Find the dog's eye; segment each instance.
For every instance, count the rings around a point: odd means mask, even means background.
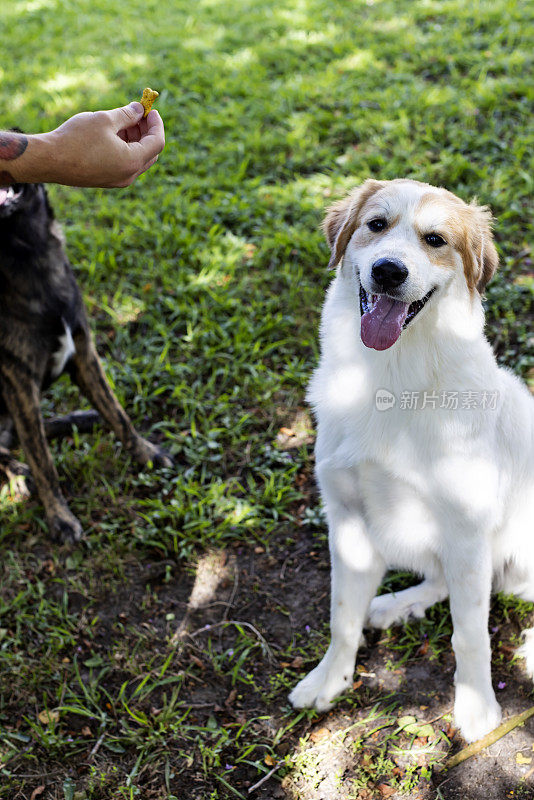
[[[369,221],[367,225],[370,230],[374,232],[379,232],[383,230],[387,227],[387,223],[386,219],[382,218],[376,218]]]
[[[445,245],[446,241],[439,234],[435,233],[429,233],[424,236],[426,243],[435,248],[441,247]]]

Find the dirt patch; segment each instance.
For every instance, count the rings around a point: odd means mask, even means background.
[[[268,547],[239,545],[200,557],[196,569],[187,569],[170,559],[127,563],[124,579],[110,592],[103,577],[102,593],[88,605],[81,591],[69,595],[70,611],[85,621],[78,633],[79,680],[95,697],[92,717],[65,712],[60,722],[73,735],[88,736],[85,750],[57,760],[34,748],[40,765],[12,762],[12,776],[21,775],[20,792],[13,791],[13,799],[26,797],[22,786],[45,785],[49,798],[64,798],[63,783],[68,778],[91,800],[113,797],[111,771],[132,772],[143,737],[143,715],[152,721],[152,736],[173,687],[177,692],[171,718],[184,723],[170,726],[136,780],[146,800],[247,796],[265,800],[334,800],[412,797],[416,800],[499,800],[534,797],[534,719],[449,773],[439,772],[444,757],[466,745],[452,727],[454,659],[447,638],[438,654],[431,651],[423,635],[407,659],[402,627],[389,634],[371,630],[358,658],[354,689],[327,714],[297,713],[288,706],[287,692],[315,664],[326,647],[329,598],[329,563],[325,542],[304,525],[290,538],[280,534]],[[494,680],[505,717],[528,708],[533,690],[519,663],[512,663],[512,639],[526,623],[509,615],[504,623],[495,609],[491,622],[494,633]],[[141,660],[153,681],[165,671],[159,685],[144,698],[143,682],[131,678]],[[413,716],[419,726],[431,725],[430,735],[417,736],[399,729],[399,718]],[[121,702],[138,718],[127,721],[132,727],[132,747],[125,746]],[[244,759],[238,731],[245,730],[255,755]],[[121,753],[105,747],[122,733]],[[107,775],[106,788],[97,789],[93,774]],[[13,715],[20,715],[20,698],[13,704]],[[258,772],[258,752],[264,753],[262,771]],[[68,689],[64,689],[64,706],[69,705]]]

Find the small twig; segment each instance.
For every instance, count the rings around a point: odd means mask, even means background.
[[[479,753],[519,726],[525,723],[528,719],[534,715],[534,706],[522,713],[514,716],[507,720],[495,729],[481,739],[469,745],[446,761],[442,768],[444,770],[448,770]]]
[[[11,773],[10,777],[20,778],[24,779],[43,780],[64,774],[64,770],[56,770],[56,771],[41,773],[40,774],[34,773]]]
[[[250,794],[257,789],[267,781],[279,768],[283,763],[283,761],[279,761],[270,771],[261,778],[258,782],[248,789],[248,794]]]
[[[274,659],[270,646],[262,635],[252,624],[245,621],[233,620],[224,620],[222,621],[204,626],[192,632],[185,634],[190,638],[194,638],[200,634],[208,632],[221,626],[230,625],[245,627],[251,630],[255,634],[267,655],[268,659],[273,663]]]
[[[6,768],[9,764],[13,762],[18,758],[28,752],[33,748],[33,742],[27,746],[20,751],[15,753],[4,762],[0,762],[0,772]]]
[[[235,598],[237,593],[239,581],[239,571],[238,567],[236,563],[234,563],[234,581],[232,590],[229,598],[227,602],[225,602],[225,609],[223,614],[222,621],[225,622],[228,620],[229,613],[233,606]],[[219,632],[219,646],[221,644],[224,629],[221,625]]]
[[[223,617],[223,621],[227,621],[229,612],[233,605],[238,588],[239,580],[239,571],[236,564],[234,576],[234,583],[230,597],[227,602],[225,611]]]
[[[444,717],[446,715],[452,713],[454,707],[450,707],[450,708],[444,711],[440,714],[431,720],[426,723],[427,724],[433,724]]]
[[[310,543],[306,541],[298,547],[293,551],[288,554],[283,563],[279,576],[282,581],[285,576],[285,572],[287,564],[289,561],[299,555],[310,547]]]
[[[98,752],[104,740],[106,734],[104,731],[101,735],[94,746],[89,755],[87,761],[90,764]]]

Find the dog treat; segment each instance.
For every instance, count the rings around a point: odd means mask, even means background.
[[[143,91],[141,100],[140,101],[143,106],[145,110],[143,118],[146,118],[151,109],[154,102],[159,95],[158,92],[149,88],[145,88]]]

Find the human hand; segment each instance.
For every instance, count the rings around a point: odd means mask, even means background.
[[[106,188],[127,186],[154,164],[165,144],[164,127],[159,113],[153,109],[143,120],[144,108],[140,103],[134,102],[126,106],[107,111],[85,112],[73,116],[56,129],[46,134],[28,135],[7,132],[0,135],[4,137],[6,146],[0,149],[0,159],[10,162],[4,165],[9,171],[0,172],[6,182],[48,182],[84,187],[99,187]]]
[[[48,135],[54,144],[55,165],[58,172],[55,182],[79,186],[108,187],[122,187],[130,185],[140,175],[154,164],[165,143],[163,122],[158,112],[154,110],[143,120],[144,108],[138,101],[110,111],[85,112],[74,116]]]

